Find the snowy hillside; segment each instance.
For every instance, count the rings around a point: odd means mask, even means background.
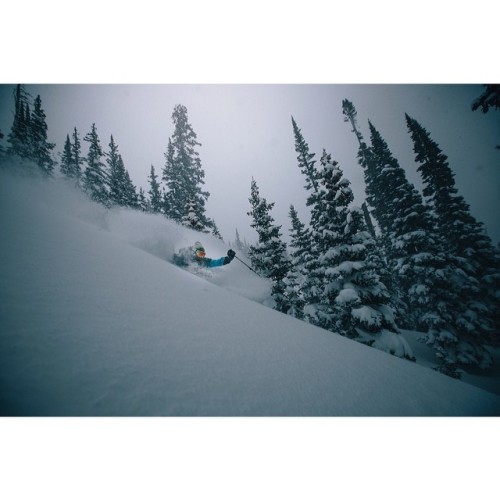
[[[175,225],[164,218],[122,209],[107,210],[89,201],[61,181],[17,178],[3,172],[0,176],[0,402],[0,415],[66,416],[137,415],[316,416],[407,416],[500,415],[500,396],[437,373],[427,367],[398,358],[286,316],[269,308],[269,286],[237,261],[216,270],[205,280],[169,263],[173,252],[198,240],[203,241],[209,257],[225,256],[228,248],[222,242]]]

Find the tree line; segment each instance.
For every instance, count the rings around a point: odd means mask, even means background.
[[[339,164],[324,149],[318,164],[293,116],[292,122],[298,166],[304,176],[311,217],[307,224],[299,220],[297,211],[292,204],[289,213],[291,224],[289,250],[282,239],[281,226],[275,224],[271,211],[274,205],[261,196],[256,181],[251,179],[250,213],[259,241],[250,247],[249,256],[255,269],[272,280],[275,309],[320,327],[408,359],[414,359],[410,348],[400,334],[401,327],[423,332],[422,340],[434,349],[437,360],[436,370],[459,379],[464,367],[488,368],[493,363],[489,348],[500,346],[500,254],[485,232],[484,226],[471,215],[469,206],[457,190],[448,159],[426,129],[412,117],[405,115],[407,128],[412,140],[417,169],[422,177],[424,188],[422,194],[408,180],[405,172],[374,125],[369,121],[370,140],[366,142],[357,124],[357,111],[350,101],[344,100],[341,106],[345,121],[350,124],[358,142],[358,161],[364,173],[366,201],[361,208],[354,207],[352,189]],[[487,89],[479,101],[500,109],[500,91]]]
[[[91,129],[82,139],[88,145],[86,154],[82,153],[81,136],[76,127],[66,137],[59,161],[55,159],[54,151],[55,144],[49,142],[47,136],[48,129],[40,95],[34,100],[34,110],[30,111],[31,99],[24,86],[19,84],[14,90],[14,118],[5,149],[0,141],[0,162],[6,166],[14,159],[28,170],[33,167],[47,177],[53,176],[58,165],[60,175],[70,180],[93,200],[107,207],[120,206],[161,214],[187,227],[222,238],[214,220],[207,217],[205,206],[210,194],[202,189],[205,175],[197,149],[200,144],[188,120],[187,108],[181,104],[175,107],[172,116],[174,131],[169,139],[161,179],[157,175],[152,164],[148,178],[149,189],[146,194],[142,188],[137,191],[126,168],[117,143],[111,134],[107,152],[103,149],[96,125],[92,124]],[[0,140],[4,137],[0,130]]]

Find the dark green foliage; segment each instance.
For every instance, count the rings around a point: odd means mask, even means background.
[[[52,151],[56,145],[47,141],[47,131],[46,116],[43,110],[40,95],[35,99],[34,108],[29,124],[29,131],[31,146],[31,157],[44,173],[48,175],[52,174],[54,168],[55,162],[52,157]]]
[[[109,179],[109,202],[115,205],[134,208],[138,206],[138,202],[135,187],[132,183],[129,174],[124,165],[123,158],[118,152],[118,148],[112,135],[109,146],[110,149],[106,156],[106,161],[108,165]]]
[[[472,104],[472,110],[475,111],[480,108],[483,113],[486,113],[492,108],[500,111],[500,84],[484,84],[485,89],[482,95],[475,100]],[[500,150],[500,144],[495,147],[495,149]]]
[[[369,257],[374,244],[366,227],[362,210],[349,207],[353,200],[353,196],[349,181],[344,176],[336,161],[324,151],[321,160],[322,169],[318,171],[319,187],[317,199],[312,210],[312,227],[318,255],[318,264],[312,271],[319,293],[315,307],[309,309],[309,315],[312,321],[322,327],[351,338],[358,338],[362,341],[371,344],[377,340],[373,335],[383,332],[398,334],[389,303],[390,296],[380,279],[376,269]]]
[[[181,222],[184,226],[197,231],[205,233],[209,232],[205,227],[200,220],[198,216],[198,211],[196,207],[196,204],[194,200],[191,199],[187,201],[186,214],[182,217]]]
[[[213,228],[212,229],[212,233],[211,234],[215,237],[223,241],[224,241],[222,236],[214,220],[213,219],[209,219],[209,227]]]
[[[318,184],[316,176],[315,160],[314,159],[315,154],[309,152],[309,147],[304,138],[293,117],[292,118],[292,123],[295,139],[295,150],[297,154],[298,165],[301,171],[304,175],[306,179],[305,189],[317,192],[318,188]],[[308,205],[312,202],[308,201]]]
[[[139,188],[138,201],[138,206],[143,212],[147,212],[151,211],[149,203],[145,195],[144,191],[142,187]]]
[[[72,148],[70,139],[68,134],[67,135],[62,155],[61,154],[60,169],[61,173],[66,177],[73,178],[72,163]]]
[[[89,142],[89,149],[86,160],[87,166],[83,176],[83,187],[91,199],[105,205],[109,206],[109,175],[106,170],[106,166],[102,160],[104,156],[100,143],[95,124],[92,124],[92,130],[84,137],[84,141]]]
[[[416,158],[424,184],[423,193],[434,212],[439,230],[442,234],[446,249],[452,256],[454,266],[460,274],[459,289],[461,303],[467,304],[470,309],[468,315],[468,329],[475,332],[477,337],[481,337],[485,342],[498,344],[498,330],[500,325],[493,326],[494,317],[498,321],[499,302],[496,293],[500,286],[500,262],[498,253],[486,233],[482,224],[476,221],[463,197],[458,194],[455,184],[454,175],[449,165],[447,156],[443,154],[436,142],[431,139],[430,135],[417,121],[406,115],[407,125],[413,141]],[[495,342],[494,334],[495,329],[497,338]]]
[[[297,212],[293,205],[290,206],[289,215],[292,226],[290,232],[291,241],[289,246],[293,249],[290,253],[291,261],[292,266],[300,272],[305,273],[305,269],[308,263],[313,257],[311,253],[312,236],[310,230],[300,220]]]
[[[84,163],[84,159],[81,155],[81,145],[78,132],[76,127],[75,127],[72,135],[73,141],[71,148],[72,148],[72,176],[78,180],[78,184],[82,176],[82,170]]]
[[[286,249],[286,245],[281,239],[280,226],[274,225],[274,220],[270,213],[275,203],[267,203],[266,199],[261,197],[256,182],[252,178],[251,187],[251,196],[249,200],[252,208],[248,215],[251,216],[253,221],[251,225],[258,233],[258,244],[250,246],[249,255],[253,266],[258,273],[269,278],[273,281],[272,291],[272,295],[276,303],[275,310],[286,313],[290,307],[285,294],[286,286],[284,280],[290,268],[290,263],[287,256]]]
[[[208,192],[202,190],[205,175],[202,168],[197,147],[201,145],[197,140],[196,134],[188,121],[187,108],[177,104],[172,115],[174,126],[174,132],[168,143],[168,147],[165,155],[166,161],[162,177],[166,184],[167,188],[164,201],[164,209],[167,216],[179,222],[188,217],[191,205],[196,212],[196,217],[204,228],[210,227],[210,223],[205,214],[205,203],[209,196]]]
[[[163,208],[162,198],[162,194],[160,190],[160,185],[157,180],[157,176],[153,165],[151,165],[150,175],[148,177],[150,188],[148,192],[150,201],[150,208],[153,213],[161,213]]]
[[[55,164],[52,154],[55,144],[48,142],[47,135],[46,115],[42,108],[42,103],[40,95],[35,98],[33,114],[30,110],[29,96],[22,85],[17,85],[14,95],[15,105],[14,119],[8,139],[10,145],[7,152],[9,155],[16,156],[32,162],[37,165],[44,174],[51,175],[53,171]]]
[[[30,124],[29,96],[22,85],[17,85],[14,93],[15,109],[13,123],[8,138],[9,145],[8,152],[9,155],[15,155],[20,157],[26,159],[31,157],[30,144],[29,140],[30,134],[29,130]]]
[[[480,108],[483,113],[488,112],[491,107],[498,110],[500,109],[500,84],[484,84],[485,89],[482,95],[475,100],[472,104],[472,110],[475,111]]]
[[[372,145],[370,149],[374,175],[369,177],[374,213],[383,232],[391,267],[396,276],[416,326],[426,333],[426,342],[433,347],[440,362],[437,369],[458,378],[460,365],[468,364],[486,367],[492,359],[479,343],[470,320],[473,313],[461,300],[457,292],[464,283],[464,275],[457,267],[453,256],[447,249],[444,239],[438,231],[430,207],[424,204],[421,196],[407,180],[405,173],[374,126],[370,123]]]

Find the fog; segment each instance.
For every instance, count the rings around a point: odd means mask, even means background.
[[[337,160],[352,184],[356,206],[364,201],[363,171],[356,161],[357,143],[349,124],[344,122],[341,107],[342,99],[347,98],[357,107],[359,127],[368,140],[368,118],[372,121],[417,187],[421,185],[404,116],[406,112],[424,126],[449,158],[459,191],[470,205],[473,215],[485,225],[494,242],[500,241],[500,228],[496,221],[500,206],[500,152],[494,148],[500,141],[500,112],[493,110],[486,114],[471,111],[471,102],[483,92],[482,85],[405,85],[391,84],[369,85],[324,84],[222,85],[190,85],[47,84],[25,86],[32,98],[40,94],[47,117],[49,140],[57,144],[55,150],[61,153],[66,135],[77,126],[85,153],[87,144],[82,139],[95,122],[103,148],[106,152],[112,133],[135,186],[149,190],[147,178],[152,164],[160,177],[165,161],[164,153],[173,130],[171,115],[176,103],[187,106],[189,120],[202,146],[198,148],[210,197],[207,204],[207,214],[214,218],[225,240],[233,240],[237,228],[241,236],[252,242],[257,238],[248,215],[251,178],[255,178],[262,196],[275,204],[272,214],[287,238],[289,229],[288,209],[293,203],[304,221],[308,220],[304,179],[297,166],[291,117],[295,119],[318,162],[324,148]],[[6,137],[12,124],[14,103],[13,96],[14,85],[2,84],[0,88],[0,128]]]

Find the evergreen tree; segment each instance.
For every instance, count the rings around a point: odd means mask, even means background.
[[[32,158],[44,173],[48,175],[51,175],[53,171],[55,162],[52,157],[52,151],[56,145],[47,141],[47,131],[46,116],[43,110],[40,95],[38,95],[34,104],[34,110],[31,116],[30,125],[30,137]]]
[[[365,181],[367,188],[371,177],[373,177],[373,172],[376,167],[373,160],[369,146],[366,143],[361,133],[358,128],[357,121],[357,112],[352,102],[344,98],[342,105],[343,113],[345,117],[344,121],[348,122],[352,125],[352,130],[356,137],[359,144],[358,155],[358,162],[364,168]],[[368,195],[368,188],[367,193]]]
[[[486,366],[492,360],[470,330],[467,314],[456,293],[456,288],[462,281],[462,276],[455,268],[452,255],[447,252],[443,241],[436,230],[430,208],[424,204],[421,197],[412,184],[407,181],[405,173],[374,126],[370,122],[371,138],[371,154],[375,165],[373,182],[378,188],[377,208],[374,213],[380,226],[386,235],[387,254],[393,271],[397,276],[401,288],[404,292],[417,327],[427,332],[426,342],[434,348],[440,363],[437,369],[451,376],[459,377],[460,365],[467,364]]]
[[[305,280],[307,265],[313,257],[310,251],[311,241],[311,236],[310,232],[300,220],[295,207],[291,205],[289,211],[289,215],[292,226],[289,232],[291,239],[289,246],[293,249],[290,254],[290,268],[285,279],[286,288],[285,292],[289,306],[288,314],[299,319],[305,319],[304,306],[306,305],[303,291],[303,287]]]
[[[413,141],[416,160],[420,165],[417,170],[421,173],[425,188],[423,192],[427,202],[432,208],[437,219],[437,224],[444,237],[447,251],[454,256],[453,262],[462,275],[460,290],[461,302],[469,305],[470,328],[480,333],[485,342],[493,343],[493,318],[500,319],[499,304],[500,295],[496,295],[500,289],[500,262],[499,257],[490,239],[486,234],[483,225],[476,221],[463,197],[459,195],[455,186],[454,174],[449,166],[447,156],[443,154],[437,143],[432,140],[429,133],[414,119],[406,115],[407,125]],[[489,314],[484,310],[487,305]],[[497,333],[500,326],[497,322]]]
[[[121,155],[120,154],[119,161],[122,167],[120,167],[124,172],[122,189],[123,195],[123,206],[126,206],[130,208],[140,208],[139,200],[137,195],[136,188],[132,182],[128,170],[125,169]]]
[[[187,108],[182,105],[177,105],[172,115],[174,126],[174,133],[169,141],[167,150],[165,154],[166,162],[163,172],[163,179],[166,183],[167,189],[164,205],[168,217],[180,222],[189,215],[191,201],[196,212],[196,217],[205,228],[210,226],[205,214],[205,203],[209,196],[208,192],[202,190],[205,174],[202,168],[200,158],[196,148],[201,145],[197,140],[197,135],[188,121]]]
[[[139,188],[138,200],[139,208],[144,212],[149,212],[151,211],[149,202],[146,197],[144,191],[142,187]]]
[[[203,233],[208,233],[208,232],[203,224],[200,220],[198,216],[198,211],[196,208],[196,204],[194,200],[190,199],[187,203],[186,214],[181,220],[182,225],[184,226]]]
[[[157,176],[153,165],[151,165],[151,170],[148,179],[150,185],[150,189],[148,192],[150,199],[150,205],[152,213],[161,213],[163,206],[162,199],[162,195],[160,189],[160,185],[157,180]]]
[[[318,192],[318,187],[317,174],[315,165],[316,161],[314,158],[315,154],[309,152],[309,147],[304,138],[293,117],[292,118],[292,123],[295,140],[295,150],[298,156],[297,157],[299,168],[306,178],[306,183],[305,187],[308,191],[312,189],[314,192]],[[308,199],[308,206],[312,203],[312,198],[310,202]]]
[[[92,124],[92,130],[84,137],[84,141],[89,142],[89,149],[86,160],[87,166],[83,178],[83,185],[85,190],[92,200],[96,201],[105,205],[109,206],[109,175],[105,169],[105,165],[102,160],[104,156],[100,143],[95,124]]]
[[[72,151],[72,147],[70,139],[68,134],[66,138],[65,145],[61,157],[60,167],[60,171],[65,177],[72,178],[73,176],[73,166]]]
[[[72,175],[77,181],[78,185],[82,176],[82,167],[84,163],[84,159],[81,155],[81,144],[79,139],[79,135],[76,127],[75,127],[72,135],[73,141],[71,148],[72,148],[72,156],[71,154],[73,164],[72,167]]]
[[[31,157],[29,136],[30,124],[29,95],[26,91],[23,85],[18,84],[14,92],[15,110],[13,123],[8,137],[8,141],[10,145],[7,151],[9,155],[15,155],[25,159]]]
[[[472,104],[472,110],[475,111],[480,108],[483,113],[488,113],[490,107],[500,111],[500,84],[484,84],[485,89],[482,95],[475,100]],[[498,150],[500,150],[500,144],[495,147]]]
[[[250,247],[249,254],[253,267],[262,275],[271,279],[273,283],[272,290],[272,295],[276,304],[274,309],[286,313],[290,307],[285,294],[286,286],[284,280],[290,268],[290,264],[286,251],[286,245],[281,239],[280,226],[273,224],[274,220],[270,213],[275,203],[267,203],[266,199],[260,196],[258,187],[255,180],[252,179],[251,188],[251,196],[249,200],[252,208],[248,215],[252,217],[253,221],[251,225],[257,232],[259,238],[257,244]]]
[[[112,135],[109,146],[110,149],[106,160],[108,165],[109,179],[109,199],[112,204],[116,204],[120,206],[135,208],[138,206],[137,195],[134,187],[131,181],[129,174],[124,165],[123,158],[118,152],[118,148]]]
[[[375,247],[370,253],[370,258],[377,269],[382,281],[389,291],[391,298],[390,302],[398,319],[398,324],[405,328],[413,328],[414,324],[409,313],[408,306],[405,301],[405,293],[400,287],[395,275],[390,268],[387,255],[388,242],[387,235],[382,231],[378,237],[367,205],[365,201],[362,205],[366,225],[375,243]],[[344,98],[342,106],[345,121],[350,123],[359,145],[357,159],[364,172],[365,189],[370,206],[377,210],[377,214],[383,213],[385,206],[382,200],[384,193],[384,187],[383,182],[378,182],[378,167],[372,151],[365,141],[363,136],[358,127],[357,120],[357,112],[352,102]]]
[[[124,207],[137,208],[139,205],[135,188],[131,181],[130,176],[124,165],[123,158],[118,152],[118,148],[114,141],[113,136],[111,136],[111,140],[109,145],[110,151],[107,155],[107,159],[109,175],[109,199],[111,203]]]
[[[304,312],[305,301],[302,289],[302,276],[295,267],[291,266],[283,281],[285,286],[284,292],[287,308],[286,313],[291,316],[301,320],[305,319]]]
[[[485,90],[472,104],[472,110],[475,111],[480,108],[483,113],[488,112],[491,107],[500,111],[500,84],[484,84]]]
[[[117,146],[112,135],[111,136],[109,147],[109,152],[105,154],[106,158],[107,168],[109,175],[109,199],[112,204],[123,205],[123,187],[124,173],[123,162],[120,162],[120,157]]]
[[[294,206],[290,205],[289,214],[292,226],[289,232],[291,240],[289,246],[293,249],[290,253],[291,261],[291,265],[302,274],[305,274],[307,265],[314,257],[311,253],[312,237],[310,230],[300,220],[297,212]]]
[[[389,302],[390,296],[369,256],[374,246],[374,242],[366,228],[362,209],[348,207],[353,202],[353,196],[349,181],[343,177],[342,171],[334,160],[324,151],[321,160],[322,169],[318,172],[319,186],[317,200],[312,209],[312,224],[317,247],[319,252],[319,264],[314,273],[320,288],[319,299],[315,308],[314,322],[322,327],[403,357],[412,358],[411,350],[405,341],[400,337]]]

